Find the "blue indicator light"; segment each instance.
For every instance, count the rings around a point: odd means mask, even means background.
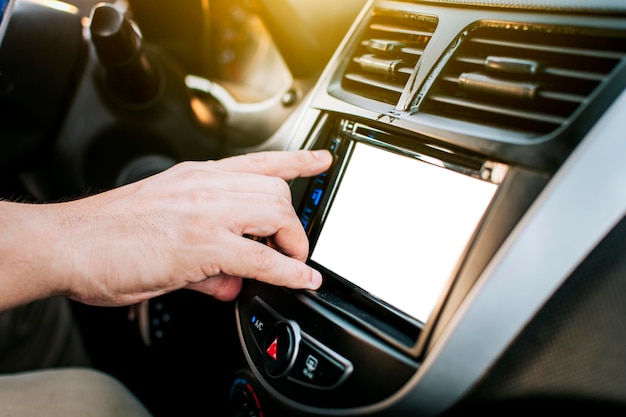
[[[232,399],[236,389],[239,385],[247,386],[248,384],[247,380],[246,380],[242,378],[237,378],[233,383],[231,387],[230,394],[231,399]]]
[[[321,189],[315,189],[312,194],[311,197],[313,203],[316,207],[318,205],[320,201],[323,194],[323,190]]]
[[[308,229],[309,224],[310,220],[310,215],[311,211],[310,208],[306,207],[304,211],[300,217],[300,220],[305,230]]]
[[[304,209],[304,214],[303,212],[300,216],[300,222],[306,231],[307,228],[308,229],[311,218],[310,213],[311,215],[311,209],[308,207]]]
[[[251,321],[253,323],[257,322],[256,321],[256,316],[252,316]]]

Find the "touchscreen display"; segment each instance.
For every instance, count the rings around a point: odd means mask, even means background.
[[[478,223],[496,191],[496,185],[438,166],[363,143],[356,143],[352,154],[312,253],[311,259],[374,296],[422,322],[426,322]]]

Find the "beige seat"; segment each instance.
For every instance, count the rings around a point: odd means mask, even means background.
[[[80,368],[65,368],[4,375],[0,377],[0,416],[25,417],[38,417],[47,416],[70,417],[74,416],[89,417],[147,417],[151,415],[146,409],[127,388],[111,376],[92,369]]]

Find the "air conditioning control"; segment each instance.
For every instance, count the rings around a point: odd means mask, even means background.
[[[317,389],[331,389],[339,385],[352,373],[353,367],[350,361],[341,356],[302,330],[296,321],[287,319],[276,312],[258,296],[251,301],[249,311],[250,315],[249,328],[262,359],[263,368],[270,377],[276,379],[285,379],[296,384]]]
[[[276,314],[259,299],[255,298],[251,303],[250,308],[250,315],[249,328],[251,333],[258,348],[262,351],[264,350],[265,341],[272,329],[281,318]]]

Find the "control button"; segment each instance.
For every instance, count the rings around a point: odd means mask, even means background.
[[[269,334],[273,327],[280,319],[267,308],[262,301],[256,298],[251,301],[249,312],[250,312],[250,318],[249,327],[256,343],[258,348],[261,350],[265,350],[264,344],[268,334]]]
[[[300,336],[298,324],[288,321],[279,321],[271,330],[267,335],[263,350],[263,363],[268,374],[273,377],[278,378],[287,374],[291,367],[297,354]]]
[[[279,340],[276,336],[267,349],[266,352],[274,361],[278,361],[278,344]]]
[[[328,147],[328,148],[333,154],[338,155],[340,144],[341,146],[341,139],[339,138],[332,138]]]
[[[321,202],[325,192],[328,180],[327,173],[322,173],[315,178],[309,188],[308,197],[306,198],[304,207],[301,211],[300,220],[306,231],[308,228],[317,211],[317,209]]]
[[[302,340],[297,358],[289,374],[290,378],[298,382],[320,388],[329,388],[337,384],[343,377],[349,367],[322,350],[307,340]]]

